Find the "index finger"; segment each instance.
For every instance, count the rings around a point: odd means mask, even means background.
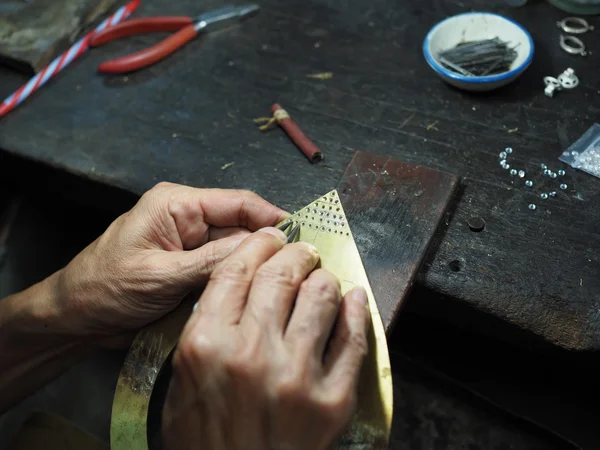
[[[262,228],[275,225],[289,216],[289,214],[261,197],[255,193],[247,190],[205,189],[189,188],[194,190],[202,209],[205,223],[218,227],[231,227],[235,226],[244,227],[252,231],[256,231]]]

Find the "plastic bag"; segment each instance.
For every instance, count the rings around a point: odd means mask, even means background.
[[[591,127],[559,157],[559,160],[564,162],[576,169],[584,171],[596,177],[600,178],[600,124],[596,123]]]

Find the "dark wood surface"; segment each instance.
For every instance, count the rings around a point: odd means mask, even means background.
[[[354,155],[337,188],[340,199],[372,288],[386,332],[390,336],[399,313],[412,287],[426,253],[439,225],[443,218],[459,183],[459,178],[451,174],[373,154],[359,151]]]
[[[487,0],[398,2],[394,1],[265,0],[260,14],[239,27],[198,38],[167,60],[147,70],[124,77],[96,75],[95,68],[102,61],[141,48],[157,40],[157,36],[133,37],[91,51],[0,123],[0,149],[140,194],[161,179],[194,185],[251,189],[283,207],[293,211],[336,186],[353,154],[358,149],[453,173],[463,178],[458,201],[446,221],[420,275],[417,292],[408,303],[411,310],[524,342],[543,341],[569,349],[592,350],[600,349],[600,233],[600,180],[568,169],[568,190],[545,202],[498,166],[497,154],[507,146],[514,147],[512,166],[526,170],[542,186],[537,167],[542,161],[558,169],[558,155],[600,117],[600,42],[592,33],[582,37],[594,54],[587,58],[572,57],[559,50],[556,21],[566,15],[543,1],[529,2],[524,8],[510,9],[500,1]],[[473,10],[490,10],[513,17],[530,30],[537,46],[533,65],[514,83],[493,93],[473,95],[448,87],[429,69],[421,54],[421,42],[431,26],[448,15]],[[269,114],[270,105],[277,100],[325,152],[325,160],[312,166],[278,129],[260,134],[251,119]],[[199,5],[192,1],[146,0],[134,15],[193,14],[223,3],[212,0]],[[581,86],[550,99],[543,95],[543,76],[557,74],[572,66],[581,78]],[[8,94],[25,79],[5,70],[0,73],[0,93]],[[470,217],[481,217],[486,223],[485,231],[473,233],[466,224]],[[333,79],[315,80],[306,75],[332,71]],[[539,206],[535,212],[526,207],[532,202]],[[589,19],[599,28],[598,18]]]

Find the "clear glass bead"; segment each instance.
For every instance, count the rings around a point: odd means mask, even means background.
[[[534,204],[529,204],[529,206],[528,206],[530,210],[534,210],[536,209],[536,205]]]

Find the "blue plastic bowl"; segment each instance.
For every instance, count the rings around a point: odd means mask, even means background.
[[[505,85],[513,81],[525,71],[532,61],[534,53],[534,42],[528,31],[517,22],[497,14],[484,12],[469,12],[450,17],[436,24],[428,33],[423,44],[423,53],[428,64],[443,80],[456,87],[470,91],[489,91]],[[466,76],[447,69],[440,64],[437,59],[440,52],[456,47],[460,43],[478,40],[496,38],[508,42],[511,47],[515,47],[518,54],[509,71],[498,74],[483,76]]]

